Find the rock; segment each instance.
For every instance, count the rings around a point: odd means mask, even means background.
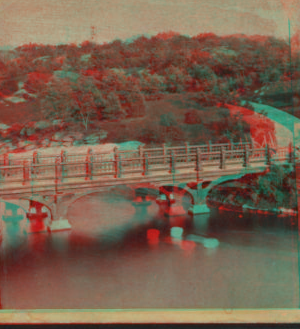
[[[25,147],[28,143],[27,141],[19,141],[18,143],[18,147],[21,148]]]
[[[67,137],[63,139],[63,146],[68,147],[72,146],[73,142],[73,138],[69,137]]]
[[[13,141],[11,139],[6,139],[3,141],[5,144],[10,143]]]
[[[127,141],[129,142],[120,143],[118,146],[119,150],[137,150],[140,145],[144,145],[143,143],[136,141]]]
[[[52,136],[52,140],[55,141],[59,141],[63,139],[63,133],[59,132],[57,132]]]
[[[25,136],[25,135],[29,136],[35,133],[35,129],[32,127],[25,127],[21,130],[20,134],[21,136]]]
[[[35,128],[39,129],[43,129],[48,128],[52,126],[52,123],[49,121],[39,121],[37,122],[36,122],[34,126],[35,126]]]
[[[6,130],[10,128],[11,127],[5,124],[1,123],[0,124],[0,130]]]
[[[44,147],[46,147],[50,145],[50,143],[49,139],[45,139],[41,141],[41,145]]]
[[[35,133],[35,129],[32,127],[30,127],[26,129],[26,133],[28,137],[29,136]]]
[[[77,133],[72,134],[72,137],[76,140],[82,140],[83,138],[83,134],[79,132],[75,132]]]
[[[74,141],[73,142],[73,146],[79,146],[84,145],[84,141],[80,140],[76,140]]]
[[[101,130],[99,134],[99,139],[101,140],[107,138],[108,132],[103,130]]]
[[[51,142],[49,146],[50,147],[57,147],[62,146],[63,143],[62,142],[52,141]]]
[[[74,139],[70,136],[67,136],[63,138],[62,141],[65,142],[71,142],[72,143]]]
[[[25,150],[31,150],[36,149],[36,146],[33,144],[28,144],[25,146]]]
[[[98,135],[94,134],[92,134],[90,135],[86,137],[85,136],[85,140],[94,140],[99,139]]]
[[[99,144],[99,140],[89,140],[84,142],[86,143],[84,144],[91,145],[95,145]]]
[[[57,119],[59,120],[54,120],[52,121],[52,125],[55,125],[53,126],[57,125],[61,125],[63,123],[61,119]]]
[[[84,139],[86,143],[86,144],[90,145],[94,145],[99,143],[99,136],[95,134],[93,134],[88,136]]]

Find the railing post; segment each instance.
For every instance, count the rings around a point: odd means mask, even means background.
[[[61,152],[61,180],[63,180],[67,175],[66,162],[67,164],[67,152],[63,150]]]
[[[228,140],[230,141],[229,145],[230,143],[230,149],[231,151],[234,150],[234,144],[232,139]]]
[[[143,157],[144,153],[144,149],[143,145],[139,145],[138,150],[140,160],[140,164],[143,169],[144,163]]]
[[[201,148],[199,147],[197,147],[196,152],[196,169],[195,167],[197,174],[197,182],[200,178],[200,173],[203,169],[202,165],[202,161]]]
[[[33,158],[32,163],[33,164],[32,169],[32,178],[36,178],[38,170],[36,167],[37,164],[38,166],[39,162],[39,154],[36,150],[33,154]]]
[[[90,156],[89,154],[90,158],[90,176],[91,174],[90,178],[91,180],[93,179],[94,165],[94,153],[92,149],[90,149]]]
[[[249,149],[247,144],[246,143],[244,150],[244,161],[243,165],[246,169],[249,165]]]
[[[143,157],[144,149],[143,145],[139,145],[138,150],[140,159],[141,158]]]
[[[30,175],[29,174],[29,167],[28,160],[23,160],[23,185],[27,185],[26,184],[29,180]]]
[[[221,147],[220,156],[220,169],[225,169],[226,167],[225,161],[226,159],[226,152],[224,148],[225,147]]]
[[[209,140],[208,145],[208,151],[209,153],[212,152],[212,144],[211,140]],[[208,160],[211,160],[211,158],[209,155]]]
[[[271,158],[270,149],[268,144],[267,143],[265,149],[266,165],[269,166],[270,166],[271,162]]]
[[[143,161],[143,174],[144,176],[148,175],[149,165],[148,159],[148,155],[146,154],[144,154]]]
[[[252,136],[250,136],[250,141],[251,149],[254,149],[254,144]]]
[[[4,166],[5,166],[9,167],[10,165],[10,161],[9,154],[5,154],[4,157]],[[9,169],[4,169],[4,176],[7,176],[7,172],[8,174]]]
[[[59,169],[61,164],[60,162],[61,159],[58,155],[55,159],[55,190],[56,194],[58,190],[57,186],[60,180]]]
[[[92,153],[93,153],[91,148],[89,148],[88,151],[86,159],[86,178],[84,179],[88,180],[92,180],[93,162],[92,164],[93,160],[93,156]]]
[[[117,147],[114,148],[115,158],[115,177],[117,178],[121,177],[121,159],[119,154],[118,149]]]
[[[184,162],[189,162],[189,143],[187,142],[185,142],[185,147],[186,157],[186,161]]]
[[[167,152],[165,143],[164,142],[162,146],[163,148],[163,163],[165,166],[166,162],[166,158]]]
[[[175,173],[175,163],[176,159],[175,158],[175,154],[173,150],[172,149],[170,160],[171,160],[170,163],[170,170],[172,174]]]
[[[289,162],[291,165],[294,161],[294,150],[292,142],[289,144]]]

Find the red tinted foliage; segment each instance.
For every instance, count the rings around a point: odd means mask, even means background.
[[[52,76],[52,74],[46,73],[34,72],[30,72],[27,77],[27,81],[25,82],[24,87],[29,93],[34,93],[40,91],[44,88],[46,83],[48,83]]]
[[[14,92],[18,91],[18,84],[16,80],[12,79],[4,79],[0,84],[1,94],[4,96],[11,96]]]
[[[179,36],[180,34],[176,32],[172,31],[168,31],[170,32],[166,32],[158,33],[156,36],[157,39],[166,40],[173,38],[175,36]]]

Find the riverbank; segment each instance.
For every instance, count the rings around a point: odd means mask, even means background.
[[[247,205],[246,204],[242,205],[235,205],[228,203],[221,202],[213,200],[209,200],[208,205],[219,210],[220,211],[225,211],[239,213],[246,213],[264,215],[270,216],[271,215],[278,215],[282,217],[286,217],[290,216],[295,217],[299,214],[297,211],[293,209],[287,209],[282,207],[269,209],[263,208],[258,208]]]

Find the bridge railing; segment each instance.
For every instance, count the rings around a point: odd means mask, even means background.
[[[145,149],[141,148],[137,151],[131,152],[119,152],[116,148],[114,153],[94,153],[90,150],[85,154],[68,154],[63,152],[58,156],[40,156],[36,153],[31,161],[23,157],[17,158],[13,165],[6,158],[4,163],[9,165],[0,166],[0,177],[1,181],[10,183],[24,181],[40,181],[50,179],[62,180],[71,178],[84,177],[91,180],[93,176],[123,177],[121,175],[134,174],[140,174],[147,175],[157,171],[166,171],[170,173],[174,172],[178,169],[182,170],[187,168],[191,171],[198,171],[200,167],[208,168],[208,167],[224,169],[228,166],[235,165],[241,165],[245,167],[252,164],[260,163],[264,165],[270,164],[271,160],[276,161],[280,161],[291,162],[290,149],[286,148],[278,148],[272,151],[269,147],[263,148],[250,149],[248,144],[243,148],[229,149],[222,144],[219,145],[219,150],[212,152],[206,152],[205,146],[190,146],[186,144],[182,147]]]
[[[264,148],[256,148],[258,149],[253,149],[252,152],[250,159],[250,163],[254,163],[266,161],[266,149]]]

